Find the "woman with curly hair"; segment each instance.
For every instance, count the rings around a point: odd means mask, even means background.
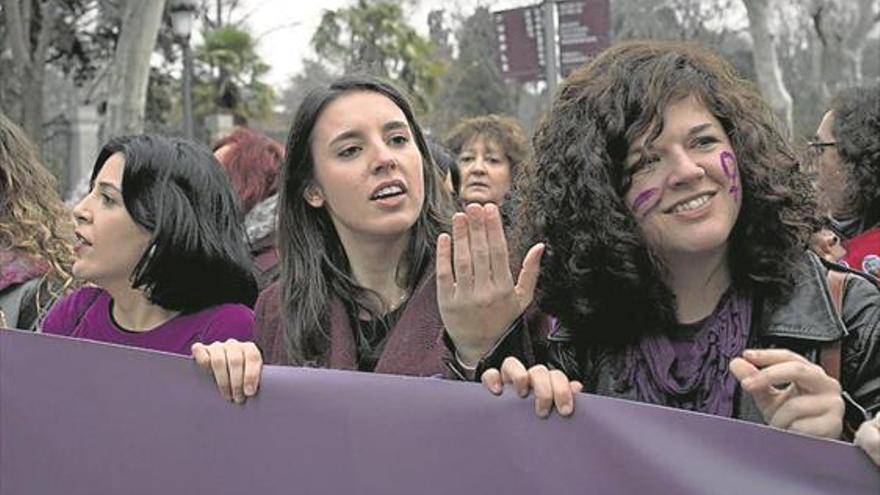
[[[54,299],[63,293],[71,284],[71,268],[73,260],[73,217],[59,198],[54,177],[40,164],[35,150],[21,129],[0,112],[0,327],[7,327],[33,330]]]
[[[853,413],[848,425],[855,428],[866,418],[859,411],[880,409],[880,290],[858,274],[846,278],[841,319],[832,308],[826,280],[828,270],[835,270],[804,250],[816,222],[809,178],[803,174],[765,104],[751,84],[738,78],[729,64],[701,47],[676,43],[634,42],[614,46],[567,78],[534,138],[535,162],[518,176],[519,206],[516,236],[523,247],[540,240],[546,247],[536,299],[542,310],[556,318],[555,328],[537,357],[499,343],[509,358],[497,352],[483,359],[480,370],[484,382],[493,393],[501,393],[504,382],[512,382],[523,395],[534,388],[538,413],[547,415],[554,403],[562,415],[572,413],[572,392],[583,388],[588,392],[771,424],[784,429],[834,438],[843,432],[845,408]],[[815,364],[830,342],[841,342],[842,364],[839,382]],[[527,369],[522,361],[548,363]],[[845,403],[840,384],[853,400]]]
[[[451,132],[446,141],[446,145],[457,158],[460,180],[457,192],[459,199],[464,203],[493,203],[501,206],[510,190],[512,177],[528,157],[528,144],[519,124],[513,117],[491,114],[462,120]]]
[[[816,132],[816,136],[809,144],[812,151],[817,174],[820,197],[832,216],[832,241],[843,239],[841,244],[834,242],[826,243],[826,251],[832,252],[835,247],[842,248],[842,252],[832,257],[850,266],[880,278],[880,86],[845,89],[833,99]]]

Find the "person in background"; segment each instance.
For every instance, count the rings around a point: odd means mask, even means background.
[[[248,239],[251,244],[251,253],[257,272],[258,287],[262,290],[278,277],[278,257],[276,248],[277,194],[280,177],[280,166],[284,157],[283,146],[267,136],[242,128],[214,143],[212,148],[216,157],[229,176],[241,207]]]
[[[456,156],[461,178],[457,191],[459,200],[464,204],[473,203],[502,205],[511,187],[511,179],[529,155],[528,143],[517,121],[512,117],[492,114],[462,120],[451,132],[446,141],[447,148]]]
[[[253,313],[251,309],[258,293],[233,192],[228,180],[209,150],[186,140],[147,135],[114,138],[101,149],[92,171],[89,194],[73,209],[77,224],[73,275],[94,285],[82,287],[54,304],[44,320],[42,330],[49,333],[188,355],[192,343],[234,339],[249,340],[253,337]]]
[[[460,183],[460,174],[455,156],[442,144],[431,137],[427,137],[428,146],[432,157],[442,177],[444,177],[443,184],[447,191],[454,197],[457,195],[457,191]]]
[[[72,284],[71,268],[73,261],[73,219],[57,193],[55,177],[40,164],[36,151],[21,129],[0,112],[0,327],[36,330],[40,319],[54,300],[65,292]]]
[[[524,262],[525,268],[515,289],[512,279],[500,276],[510,272],[505,253],[491,248],[505,247],[497,206],[469,205],[465,213],[454,213],[453,201],[444,188],[426,141],[409,103],[394,86],[368,76],[348,76],[309,92],[297,110],[289,135],[280,196],[279,241],[281,277],[261,294],[257,306],[257,343],[228,342],[193,346],[196,363],[212,373],[222,397],[240,404],[257,393],[263,363],[353,370],[401,375],[454,377],[450,360],[467,366],[493,343],[487,338],[506,329],[531,301],[512,296],[513,292],[530,293],[535,282],[539,249]],[[451,237],[466,244],[468,232],[475,238],[475,250],[493,253],[494,262],[506,269],[495,279],[488,276],[491,259],[481,257],[476,263],[455,264],[461,281],[451,295]],[[467,352],[451,356],[443,342],[444,330]],[[452,217],[452,236],[445,232]],[[459,258],[468,250],[457,249]],[[445,297],[437,297],[441,286]]]
[[[567,78],[534,138],[535,160],[518,175],[517,189],[522,195],[514,237],[521,246],[546,243],[537,296],[538,307],[556,319],[555,328],[535,357],[507,345],[484,359],[476,372],[493,393],[500,394],[504,383],[512,383],[522,395],[534,389],[538,413],[546,416],[554,405],[562,415],[574,411],[573,393],[580,391],[763,423],[787,430],[834,439],[854,430],[880,408],[880,289],[869,279],[854,273],[846,277],[841,315],[828,303],[828,271],[840,272],[804,249],[818,223],[812,185],[753,85],[737,77],[733,68],[716,54],[695,45],[659,42],[632,42],[615,45]],[[829,342],[837,342],[838,367],[822,358],[836,352]]]
[[[831,229],[815,240],[819,252],[827,258],[839,261],[848,266],[880,278],[880,85],[845,89],[834,98],[819,124],[814,139],[808,143],[812,152],[812,160],[823,205],[830,212],[832,219]]]

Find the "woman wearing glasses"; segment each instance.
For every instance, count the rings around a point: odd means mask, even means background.
[[[809,144],[814,154],[820,197],[832,217],[832,234],[826,235],[824,243],[820,242],[820,250],[825,256],[842,262],[855,269],[880,277],[880,84],[867,88],[854,88],[846,90],[835,97],[816,131],[816,139]],[[842,243],[836,242],[837,238],[844,239]]]

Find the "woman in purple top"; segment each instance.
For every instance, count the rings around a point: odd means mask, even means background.
[[[258,292],[231,185],[209,150],[187,141],[157,136],[141,135],[113,139],[101,149],[92,173],[89,193],[74,209],[77,225],[73,274],[95,285],[81,288],[55,304],[42,322],[44,332],[189,355],[192,343],[209,343],[229,339],[251,340],[253,336],[253,306]]]

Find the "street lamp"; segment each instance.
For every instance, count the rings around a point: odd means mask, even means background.
[[[171,0],[169,7],[173,33],[181,45],[183,53],[183,85],[182,89],[183,107],[184,133],[186,138],[193,139],[194,135],[193,124],[192,97],[192,78],[193,74],[192,57],[189,42],[194,18],[199,5],[199,0]]]

